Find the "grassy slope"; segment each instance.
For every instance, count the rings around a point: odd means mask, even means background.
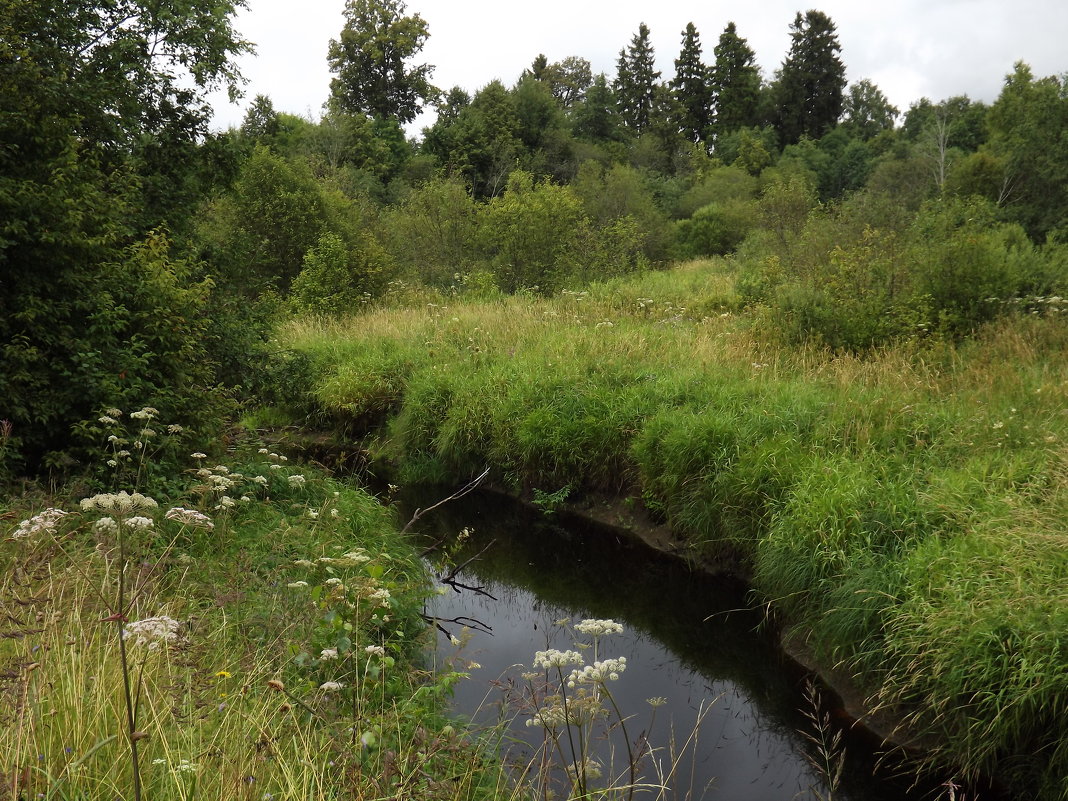
[[[509,796],[500,772],[446,723],[443,706],[447,685],[459,676],[446,669],[432,675],[425,668],[426,627],[419,614],[429,587],[424,566],[397,532],[391,514],[370,496],[306,468],[280,464],[280,456],[230,453],[229,472],[210,471],[233,480],[232,496],[247,496],[228,512],[218,509],[221,494],[196,477],[183,494],[160,499],[152,532],[127,544],[131,558],[127,572],[128,620],[166,615],[181,621],[181,638],[164,649],[129,644],[139,702],[140,774],[146,799],[497,798]],[[96,518],[57,498],[12,498],[0,506],[0,688],[0,796],[75,799],[133,798],[116,625],[103,620],[113,608],[119,561],[114,537],[91,529]],[[69,510],[54,533],[6,537],[19,520],[50,505]],[[163,518],[169,504],[196,505],[215,519],[213,531],[189,529]],[[320,689],[320,683],[337,680],[344,686],[336,693]],[[340,651],[335,659],[317,658],[329,646]],[[346,561],[341,555],[355,551],[364,556]],[[383,655],[366,652],[368,646],[383,647]]]
[[[310,354],[320,370],[314,392],[321,406],[347,419],[383,419],[377,449],[398,462],[409,478],[466,478],[487,463],[515,486],[553,491],[566,485],[638,494],[699,552],[742,554],[756,588],[788,623],[806,626],[821,657],[853,671],[871,693],[871,703],[888,707],[946,744],[936,758],[966,771],[998,771],[1021,791],[1068,799],[1068,648],[1068,445],[1068,319],[1018,318],[988,329],[962,347],[936,346],[884,352],[864,359],[775,347],[752,334],[752,318],[739,312],[732,277],[715,264],[695,263],[543,301],[525,298],[379,311],[339,325],[299,324],[285,332],[290,345]]]

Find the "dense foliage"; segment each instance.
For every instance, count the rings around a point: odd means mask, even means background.
[[[256,97],[240,129],[207,136],[202,92],[220,83],[236,84],[231,57],[247,48],[231,28],[232,2],[188,0],[167,13],[134,0],[81,7],[38,1],[4,3],[0,41],[10,68],[3,72],[0,260],[3,264],[1,417],[11,421],[5,470],[38,470],[77,458],[71,431],[116,393],[158,404],[202,426],[218,411],[216,386],[272,396],[270,329],[280,314],[346,315],[425,286],[445,294],[577,290],[590,280],[664,264],[671,259],[725,254],[736,261],[743,298],[774,337],[860,351],[897,341],[964,337],[986,320],[1064,292],[1063,228],[1068,208],[1068,93],[1061,78],[1037,78],[1019,63],[992,106],[962,98],[916,102],[903,117],[869,79],[845,83],[835,24],[818,10],[794,18],[789,51],[771,80],[764,80],[752,50],[733,22],[726,25],[708,58],[695,25],[685,28],[673,76],[664,81],[654,67],[653,32],[643,23],[621,52],[614,76],[597,75],[580,55],[552,62],[540,54],[513,84],[494,79],[472,93],[458,87],[442,93],[429,84],[432,68],[416,61],[430,34],[426,21],[397,0],[351,0],[340,37],[331,43],[332,99],[318,120],[277,111],[268,97]],[[401,129],[425,103],[436,104],[438,119],[415,140]]]

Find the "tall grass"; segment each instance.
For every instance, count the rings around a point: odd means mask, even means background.
[[[1063,715],[1068,562],[1064,545],[1068,415],[1068,323],[1058,317],[1017,316],[990,323],[966,343],[916,342],[862,356],[836,354],[810,346],[782,349],[761,337],[750,314],[739,309],[729,265],[707,262],[602,284],[549,299],[519,298],[375,312],[326,328],[308,321],[288,327],[282,338],[312,358],[320,402],[330,411],[354,419],[387,408],[385,425],[373,428],[372,449],[414,476],[472,476],[487,466],[518,491],[596,490],[628,494],[668,520],[697,557],[739,556],[756,589],[787,625],[808,629],[823,659],[853,671],[876,705],[892,709],[913,733],[934,733],[943,746],[932,758],[965,773],[998,772],[1024,791],[1068,799],[1068,726]]]
[[[19,517],[37,508],[32,498],[15,499],[1,517],[6,536],[0,547],[0,798],[131,799],[138,779],[142,796],[157,799],[407,798],[412,799],[502,798],[516,792],[497,759],[452,727],[444,715],[444,698],[456,671],[432,672],[425,668],[422,605],[429,586],[422,566],[397,534],[389,513],[364,493],[286,464],[280,455],[242,453],[227,467],[191,469],[184,493],[171,500],[198,507],[213,518],[213,529],[177,527],[161,513],[120,558],[110,532],[75,504],[49,499],[69,512],[52,525],[14,526]],[[119,643],[111,600],[121,579],[128,589],[120,623],[131,632],[138,621],[163,616],[177,622],[174,637],[150,642],[128,635]],[[124,681],[131,681],[136,731],[128,730]],[[222,498],[240,493],[245,499],[230,505]],[[134,744],[140,760],[130,763]],[[128,651],[126,672],[120,648]]]

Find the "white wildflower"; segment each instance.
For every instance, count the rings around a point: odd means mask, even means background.
[[[183,426],[176,424],[171,424],[166,427],[169,434],[175,434],[183,432],[184,430]]]
[[[335,681],[327,681],[320,685],[319,689],[325,692],[337,691],[342,689],[345,685],[343,683]]]
[[[294,562],[294,565],[306,568],[310,568],[314,566],[314,563],[309,560],[305,559],[299,559]]]
[[[333,577],[325,580],[324,584],[333,586],[334,585],[338,585],[342,584],[342,579],[335,577]]]
[[[626,669],[626,660],[624,656],[617,659],[609,659],[602,661],[596,661],[591,665],[584,666],[580,669],[572,670],[568,680],[568,686],[573,688],[576,684],[593,683],[602,684],[608,681],[618,680],[619,674]]]
[[[287,584],[287,588],[303,588],[309,586],[307,581],[302,580],[298,580]]]
[[[157,432],[153,429],[149,428],[145,428],[142,432],[142,436],[146,438],[151,438],[157,435]]]
[[[335,648],[328,648],[322,650],[319,657],[320,660],[336,660],[338,657],[338,650]]]
[[[108,459],[106,463],[108,466],[114,468],[118,466],[119,464],[116,460],[112,459]]]
[[[557,649],[548,649],[550,650],[536,651],[534,658],[534,666],[543,668],[558,667],[563,667],[569,665],[582,665],[584,661],[583,656],[576,651],[571,650],[561,651]]]
[[[605,636],[609,634],[622,633],[623,629],[622,625],[610,619],[586,619],[575,625],[575,629],[585,635],[595,637]]]
[[[108,493],[100,494],[81,500],[80,505],[83,511],[96,511],[124,515],[128,515],[134,512],[154,510],[158,507],[157,501],[138,492],[130,493],[122,491],[118,493]]]
[[[274,470],[281,470],[282,466],[278,464],[271,464],[270,466],[269,464],[269,469]]]
[[[264,475],[258,475],[250,479],[255,483],[262,485],[266,485],[270,482]]]
[[[367,645],[364,650],[369,656],[377,656],[381,657],[385,656],[385,648],[380,645]]]
[[[147,645],[150,650],[157,650],[161,644],[178,642],[182,623],[168,616],[157,616],[129,623],[123,630],[123,639],[131,639],[134,645]]]
[[[126,519],[125,524],[131,531],[145,531],[151,529],[154,524],[152,519],[144,516],[136,516]]]
[[[105,516],[96,521],[93,525],[93,531],[98,534],[112,534],[118,531],[118,524],[111,516]]]
[[[199,452],[190,453],[190,457],[194,459],[201,460],[207,458],[205,453]]]
[[[210,518],[197,510],[192,510],[179,507],[175,507],[168,510],[164,516],[166,519],[175,521],[185,526],[208,530],[213,530],[214,524]]]
[[[54,534],[58,521],[69,513],[57,508],[49,508],[26,520],[21,521],[12,536],[16,539],[33,537],[43,533]]]
[[[306,483],[306,480],[304,476],[300,474],[296,474],[288,476],[288,481],[291,487],[300,488],[304,487]]]
[[[117,418],[122,416],[123,412],[119,409],[113,407],[105,410],[105,414],[112,417]]]
[[[384,588],[380,588],[370,593],[369,598],[372,600],[378,601],[378,605],[383,606],[388,606],[388,602],[391,597],[390,592]]]
[[[114,425],[119,422],[111,416],[105,415],[98,418],[98,422],[105,425]]]
[[[259,454],[263,455],[267,455],[270,453],[269,449],[265,447],[261,447],[258,451]]]
[[[158,410],[152,407],[145,406],[140,410],[129,414],[132,419],[146,420],[151,419],[159,414]]]

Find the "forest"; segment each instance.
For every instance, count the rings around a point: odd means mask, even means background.
[[[111,621],[168,586],[150,576],[126,594],[127,547],[145,547],[169,571],[178,551],[207,559],[215,549],[192,518],[175,518],[171,545],[139,540],[119,515],[116,529],[34,514],[90,492],[135,490],[195,500],[233,523],[213,581],[193,576],[187,595],[207,599],[260,558],[252,607],[285,621],[295,607],[276,604],[277,571],[303,553],[350,542],[332,520],[351,520],[371,550],[390,525],[371,497],[287,465],[264,431],[328,430],[415,483],[462,484],[490,465],[495,481],[519,495],[603,493],[629,499],[672,528],[695,560],[730,559],[785,628],[811,635],[818,658],[859,675],[871,701],[940,740],[929,762],[971,779],[995,775],[1022,798],[1068,799],[1064,511],[1068,481],[1065,348],[1068,326],[1068,76],[1036,76],[1025,61],[1010,65],[995,101],[930,97],[898,110],[871,80],[847,81],[835,22],[816,9],[782,21],[791,41],[777,68],[762,65],[734,22],[704,41],[692,22],[682,32],[673,74],[661,75],[645,23],[620,48],[614,73],[596,73],[580,53],[553,63],[536,52],[523,74],[476,89],[434,87],[434,67],[419,61],[430,26],[401,0],[346,0],[344,27],[329,44],[330,99],[314,119],[276,109],[270,96],[256,95],[239,128],[210,130],[209,91],[242,89],[234,59],[251,49],[233,23],[242,0],[88,0],[0,0],[0,460],[0,520],[29,519],[6,542],[5,557],[29,583],[59,580],[47,568],[115,544],[98,569],[120,574]],[[342,634],[316,619],[313,640],[328,650],[355,649],[353,626],[395,660],[414,659],[422,567],[398,553],[362,579],[361,592],[395,594],[392,625],[365,608]],[[451,766],[464,757],[467,797],[494,797],[504,791],[450,733],[430,748]],[[375,786],[358,770],[347,797],[454,797],[435,784]],[[254,473],[267,512],[235,511],[227,491]],[[20,739],[0,761],[0,789],[21,787]],[[399,693],[369,656],[354,673],[392,699]],[[332,680],[327,660],[305,647],[292,670]],[[99,646],[120,663],[130,713],[130,676],[122,636]],[[426,728],[395,726],[408,739],[406,757],[426,752]],[[16,610],[22,579],[0,583],[1,608]],[[30,678],[0,684],[26,710]],[[416,690],[408,718],[441,713]],[[141,791],[133,715],[127,715],[137,799]],[[3,664],[35,665],[12,638]],[[214,652],[263,646],[219,635]],[[321,611],[332,595],[325,573],[311,605]],[[99,784],[105,794],[120,785],[121,759]],[[437,118],[415,135],[407,127],[426,108]],[[237,475],[203,460],[245,459]],[[88,722],[83,747],[105,748]],[[248,673],[277,676],[267,656]],[[320,787],[305,776],[288,797]],[[93,601],[92,581],[72,595]]]

